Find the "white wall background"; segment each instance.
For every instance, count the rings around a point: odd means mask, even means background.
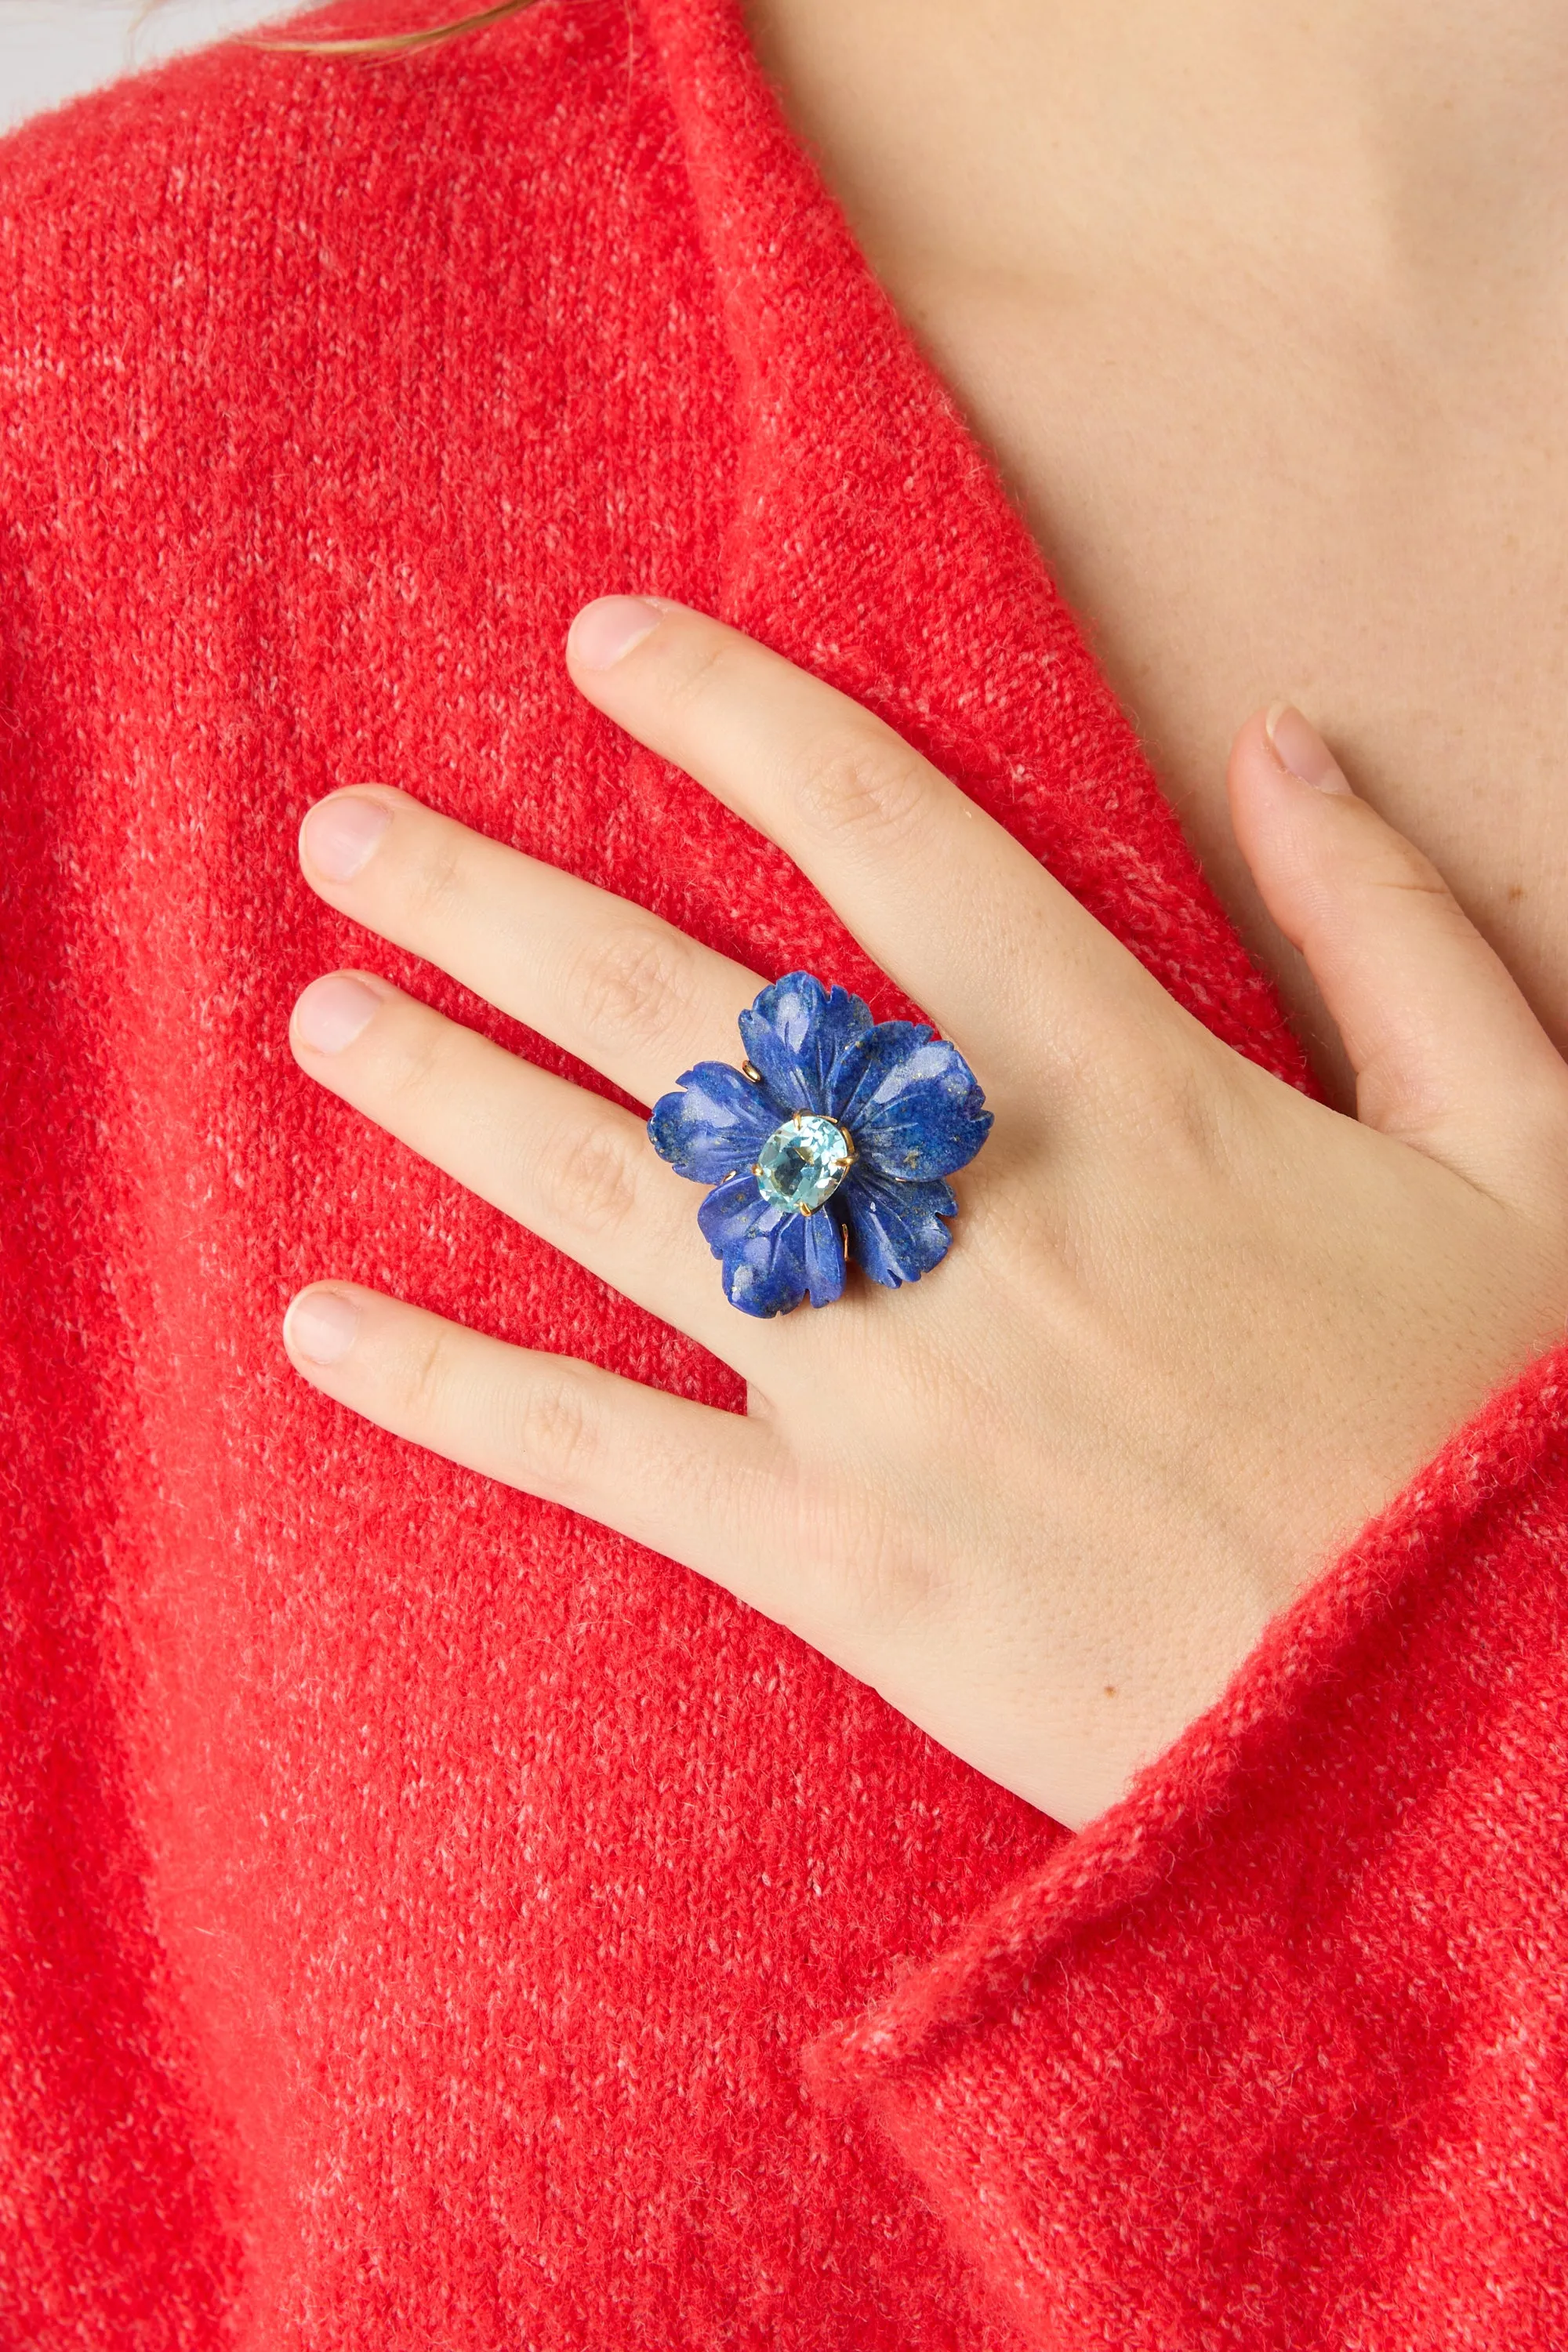
[[[144,0],[0,0],[0,134],[32,113],[177,51],[200,47],[226,33],[293,12],[282,0],[162,0],[151,8]]]

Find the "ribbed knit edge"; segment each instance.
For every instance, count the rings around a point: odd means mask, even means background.
[[[803,2074],[813,2095],[833,2108],[870,2102],[962,2034],[1029,1999],[1031,1976],[1072,1939],[1189,1865],[1219,1812],[1244,1801],[1248,1780],[1270,1761],[1310,1700],[1332,1684],[1348,1650],[1419,1584],[1470,1521],[1520,1499],[1546,1464],[1568,1458],[1568,1345],[1560,1345],[1495,1395],[1328,1569],[1275,1618],[1219,1699],[1134,1780],[1124,1797],[1006,1891],[929,1963],[913,1965],[891,1992],[864,2012],[833,2025],[803,2053]]]

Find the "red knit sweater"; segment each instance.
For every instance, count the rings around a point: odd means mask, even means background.
[[[988,465],[879,291],[758,78],[731,0],[552,0],[488,37],[380,68],[223,48],[30,126],[0,156],[0,776],[5,796],[7,1400],[0,2341],[9,2347],[485,2352],[981,2352],[981,2347],[1544,2347],[1568,2345],[1563,2024],[1567,1431],[1560,1359],[1500,1400],[1273,1629],[1225,1696],[1108,1816],[1071,1838],[950,1756],[790,1635],[665,1559],[396,1443],[299,1382],[278,1342],[291,1289],[329,1272],[374,1283],[498,1333],[736,1404],[728,1373],[308,1084],[285,1048],[289,1004],[312,974],[360,960],[558,1067],[563,1057],[323,907],[297,874],[296,821],[330,787],[382,778],[652,907],[752,966],[823,970],[891,1008],[889,993],[787,863],[569,690],[560,648],[573,610],[598,592],[649,588],[718,612],[872,704],[1005,822],[1223,1037],[1300,1081],[1300,1052],[1192,863],[1135,741]]]

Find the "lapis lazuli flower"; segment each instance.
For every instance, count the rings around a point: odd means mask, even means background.
[[[790,1311],[805,1297],[822,1307],[841,1296],[848,1256],[877,1282],[891,1287],[920,1278],[946,1255],[956,1202],[945,1179],[973,1158],[993,1124],[972,1070],[955,1048],[921,1024],[874,1021],[862,1000],[798,971],[764,988],[739,1019],[747,1068],[704,1061],[655,1105],[647,1128],[655,1148],[679,1173],[712,1187],[699,1210],[699,1223],[721,1267],[724,1291],[732,1305],[760,1318]]]

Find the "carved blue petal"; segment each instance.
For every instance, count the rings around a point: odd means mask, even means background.
[[[833,1204],[848,1224],[853,1255],[870,1277],[889,1288],[919,1279],[945,1255],[952,1236],[946,1220],[956,1213],[956,1202],[947,1183],[939,1180],[922,1182],[891,1181],[859,1161],[841,1188]]]
[[[716,1182],[754,1164],[763,1144],[788,1113],[730,1065],[705,1061],[681,1076],[678,1089],[663,1096],[654,1107],[647,1126],[656,1150],[682,1175],[705,1183]]]
[[[789,1311],[800,1303],[807,1289],[803,1231],[808,1220],[765,1199],[754,1177],[748,1172],[721,1185],[708,1194],[698,1211],[699,1224],[715,1256],[721,1260],[723,1288],[731,1304],[753,1316],[769,1317]]]
[[[680,1172],[711,1188],[699,1210],[699,1223],[721,1267],[725,1295],[740,1310],[763,1318],[789,1312],[807,1297],[817,1307],[840,1297],[846,1279],[846,1227],[851,1253],[871,1278],[889,1287],[918,1279],[946,1255],[956,1202],[943,1179],[977,1152],[993,1122],[973,1073],[960,1054],[921,1024],[873,1022],[863,1001],[798,971],[763,990],[740,1024],[756,1081],[721,1063],[700,1063],[655,1105],[647,1126],[655,1147]],[[808,1215],[764,1194],[754,1170],[770,1137],[798,1112],[838,1120],[857,1147],[854,1164],[828,1202]]]
[[[889,1021],[876,1026],[847,1047],[834,1068],[828,1112],[848,1129],[862,1161],[871,1170],[900,1182],[920,1183],[946,1176],[966,1164],[980,1148],[994,1122],[971,1069],[954,1046],[937,1038],[922,1024]]]
[[[846,1277],[846,1260],[838,1215],[833,1213],[837,1202],[799,1220],[805,1227],[805,1246],[808,1292],[814,1308],[832,1303],[841,1296]]]
[[[699,1226],[716,1256],[722,1256],[727,1250],[740,1247],[759,1228],[773,1231],[787,1213],[766,1200],[753,1174],[746,1171],[718,1186],[707,1194],[698,1210]]]
[[[827,988],[812,974],[795,971],[763,990],[740,1018],[740,1030],[748,1057],[766,1086],[789,1111],[826,1111],[835,1066],[846,1049],[873,1028],[868,1005],[837,985]]]
[[[790,1312],[808,1295],[814,1306],[831,1304],[843,1292],[846,1262],[837,1220],[822,1211],[806,1217],[766,1200],[753,1176],[747,1172],[711,1190],[699,1209],[699,1224],[715,1256],[721,1260],[724,1293],[732,1305],[758,1318]]]

